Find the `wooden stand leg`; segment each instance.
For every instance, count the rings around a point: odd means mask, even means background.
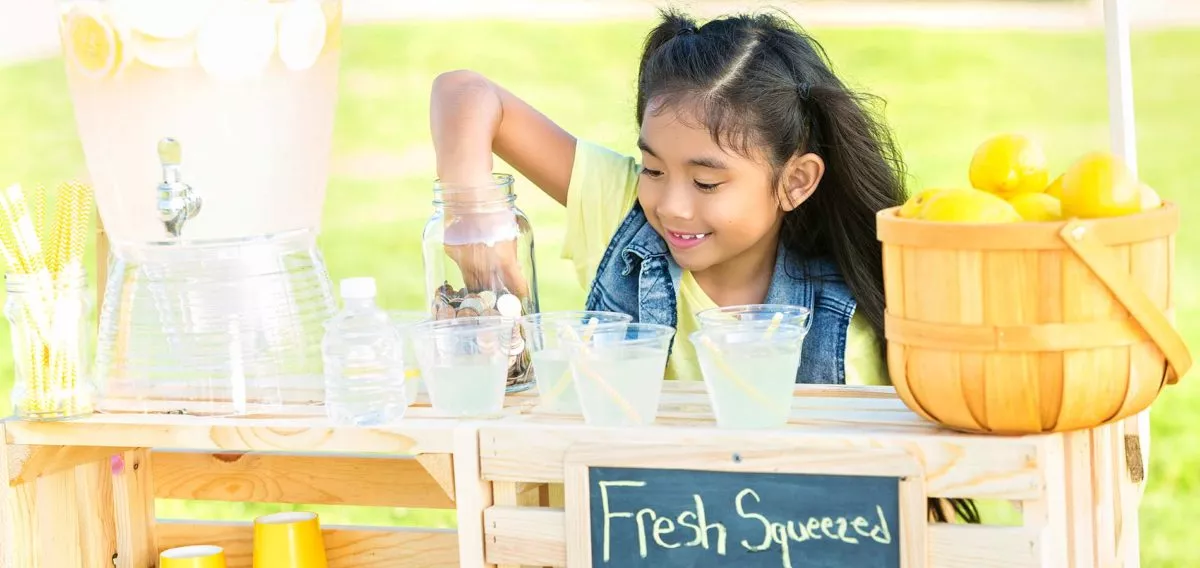
[[[496,568],[495,564],[486,563],[485,550],[484,512],[493,505],[492,484],[482,478],[480,465],[479,438],[478,426],[465,424],[455,428],[454,439],[454,478],[459,547],[459,557],[461,565],[482,568]]]
[[[119,448],[10,445],[0,443],[0,478],[5,492],[0,502],[0,568],[40,568],[54,566],[110,566],[143,568],[154,564],[155,552],[152,531],[153,502],[149,484],[148,457],[146,450],[123,451]],[[114,467],[113,455],[124,455],[126,464],[137,461],[138,467],[133,471]],[[0,440],[6,439],[3,424],[0,424]]]

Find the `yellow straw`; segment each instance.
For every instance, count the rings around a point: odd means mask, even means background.
[[[547,401],[553,402],[562,395],[571,384],[571,372],[569,366],[552,391],[546,394]],[[598,323],[598,319],[592,316],[589,320],[585,329],[584,335],[582,340],[585,342],[590,340]]]
[[[701,341],[710,352],[714,362],[721,370],[737,386],[747,395],[761,404],[770,406],[772,404],[770,400],[751,384],[742,379],[739,374],[729,367],[717,345],[708,336],[702,336]]]
[[[769,339],[779,327],[784,316],[781,312],[776,312],[773,317],[768,327],[764,332],[763,339]]]
[[[595,382],[604,390],[623,411],[629,419],[639,423],[641,422],[640,416],[634,408],[621,396],[617,390],[601,377],[592,370],[581,364],[578,369]],[[572,340],[579,342],[584,353],[588,352],[586,345],[569,326],[563,326],[563,329],[571,336]]]

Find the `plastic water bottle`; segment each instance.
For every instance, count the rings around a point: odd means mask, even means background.
[[[333,423],[341,425],[369,426],[386,424],[402,419],[409,401],[406,396],[402,337],[386,313],[375,304],[376,286],[373,277],[343,279],[340,284],[343,309],[326,322],[322,348],[324,361],[326,414]]]

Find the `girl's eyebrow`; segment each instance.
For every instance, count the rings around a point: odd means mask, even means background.
[[[693,158],[687,161],[691,165],[712,169],[716,169],[723,170],[728,168],[724,162],[716,158],[710,157],[702,156]],[[637,143],[639,149],[656,158],[660,158],[649,146],[643,138],[639,137]]]

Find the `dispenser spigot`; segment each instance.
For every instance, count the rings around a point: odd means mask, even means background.
[[[162,180],[157,189],[157,209],[167,231],[174,237],[180,236],[184,225],[188,220],[196,217],[201,210],[202,200],[198,192],[182,180],[182,150],[179,142],[171,138],[165,138],[159,141],[157,150],[162,168]]]

